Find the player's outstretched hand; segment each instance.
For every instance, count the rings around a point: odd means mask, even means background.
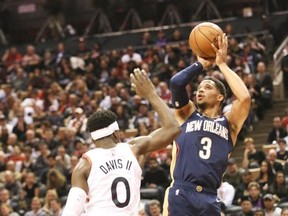
[[[218,36],[218,48],[212,43],[211,45],[216,53],[216,57],[215,62],[218,66],[223,63],[226,63],[227,56],[228,40],[226,33],[225,32],[222,36]]]
[[[156,92],[156,90],[150,79],[148,78],[147,73],[142,69],[141,71],[139,68],[135,68],[137,69],[134,69],[133,73],[130,74],[130,78],[132,89],[141,97],[147,99],[154,94],[158,94]]]

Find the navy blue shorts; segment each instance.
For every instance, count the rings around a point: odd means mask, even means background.
[[[220,201],[217,197],[217,191],[211,190],[206,189],[199,186],[194,185],[190,185],[190,183],[183,184],[178,182],[178,184],[175,182],[169,190],[168,199],[168,208],[169,216],[220,216],[221,214]]]

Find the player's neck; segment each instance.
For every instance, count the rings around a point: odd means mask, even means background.
[[[199,109],[199,112],[205,116],[209,118],[215,118],[219,116],[219,112],[218,108],[216,109]]]
[[[95,144],[96,148],[102,148],[107,149],[115,147],[117,144],[116,140],[109,136],[110,137],[108,137],[95,141]]]

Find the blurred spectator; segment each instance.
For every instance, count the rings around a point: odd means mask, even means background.
[[[279,171],[277,172],[272,184],[271,185],[268,189],[268,192],[274,195],[276,195],[279,200],[280,203],[287,202],[288,200],[287,193],[288,195],[288,187],[286,181],[285,176],[283,171]]]
[[[58,195],[60,198],[68,195],[69,188],[67,188],[66,180],[65,176],[56,169],[50,169],[47,175],[47,179],[46,188],[47,190],[54,189],[56,190]]]
[[[258,179],[257,177],[257,182],[259,183],[261,190],[261,192],[265,193],[274,180],[275,176],[274,171],[273,173],[272,165],[268,159],[265,159],[261,164],[260,169],[260,173]]]
[[[284,160],[284,161],[288,160],[288,150],[286,150],[287,148],[286,141],[283,139],[279,139],[278,142],[279,150],[277,152],[277,158],[275,159]]]
[[[270,144],[272,144],[274,140],[275,141],[277,142],[279,139],[284,138],[288,135],[287,131],[282,127],[281,119],[280,116],[275,116],[273,119],[273,127],[271,131],[269,133],[267,139],[267,143]]]
[[[25,132],[26,132],[28,128],[28,124],[25,122],[24,115],[24,111],[19,111],[17,115],[17,118],[15,126],[13,128],[12,132],[16,135],[19,140],[20,141],[24,141],[25,139]]]
[[[152,40],[151,33],[148,31],[144,32],[143,34],[139,45],[145,46],[154,44],[154,41]]]
[[[275,149],[270,149],[268,152],[267,158],[268,160],[271,164],[272,169],[273,173],[276,173],[278,171],[282,171],[283,169],[283,167],[281,163],[277,161],[276,162],[277,157],[277,153]]]
[[[229,51],[230,55],[237,57],[238,55],[240,58],[241,53],[242,55],[243,50],[239,45],[239,43],[237,39],[238,38],[232,37],[230,37],[228,43],[229,41],[228,53]],[[244,64],[248,66],[247,62],[244,62],[244,58],[242,61],[242,64]],[[250,67],[249,70],[250,72]]]
[[[270,74],[266,69],[266,65],[263,61],[259,61],[261,62],[258,62],[256,70],[257,71],[256,75],[256,79],[259,84],[259,85],[261,92],[261,99],[263,104],[265,108],[272,108],[272,104],[273,84],[273,80]]]
[[[11,198],[10,191],[6,189],[2,189],[4,188],[0,189],[0,203],[1,207],[3,205],[8,205],[10,210],[10,208],[13,209],[17,209],[18,203],[18,201]]]
[[[160,94],[159,95],[168,105],[171,104],[172,95],[170,89],[168,88],[168,84],[165,82],[160,82],[159,85]]]
[[[33,71],[34,71],[35,68],[39,66],[41,58],[40,57],[36,52],[36,50],[34,46],[32,45],[28,45],[26,48],[26,52],[23,57],[22,62],[22,64],[25,70],[29,73]]]
[[[10,204],[6,203],[4,203],[0,205],[0,210],[1,216],[19,216],[19,214],[14,211]]]
[[[45,216],[47,215],[43,209],[42,208],[41,199],[38,197],[36,196],[32,198],[31,205],[31,210],[26,212],[24,215],[25,216]]]
[[[36,175],[38,176],[42,176],[42,174],[48,167],[48,163],[47,158],[50,153],[50,152],[46,143],[41,143],[39,146],[39,151],[40,155],[37,158],[35,162],[34,170]]]
[[[87,48],[87,42],[85,38],[84,37],[80,37],[78,40],[77,48],[75,54],[73,55],[79,57],[85,61],[88,60],[90,53],[91,52],[89,48]]]
[[[163,203],[165,190],[169,184],[169,180],[168,176],[165,171],[165,170],[160,167],[158,162],[156,158],[149,158],[147,162],[149,167],[148,169],[144,171],[143,175],[142,186],[145,188],[153,188],[158,190],[158,195],[157,199],[162,203]]]
[[[45,213],[49,215],[50,214],[51,206],[51,200],[56,199],[58,199],[58,195],[56,190],[54,189],[47,189],[44,199],[44,204],[42,208]]]
[[[13,46],[11,46],[11,47],[7,49],[2,57],[2,61],[5,66],[7,71],[9,72],[14,69],[16,65],[21,63],[22,59],[22,54],[18,51],[17,47]]]
[[[61,216],[62,214],[62,210],[63,212],[62,206],[61,199],[57,198],[59,199],[53,199],[50,201],[51,209],[51,215],[56,216]]]
[[[163,30],[159,30],[157,33],[157,37],[155,43],[156,45],[160,47],[164,47],[167,43],[167,38],[165,32]]]
[[[252,205],[252,209],[253,211],[260,208],[260,209],[263,208],[263,202],[261,193],[261,189],[260,185],[256,182],[250,182],[248,186],[248,189],[249,197],[251,201]]]
[[[148,207],[150,215],[153,216],[162,216],[161,211],[161,205],[159,201],[154,199],[155,200],[151,200],[148,204]]]
[[[27,206],[30,206],[31,204],[32,199],[35,197],[40,197],[40,186],[38,182],[37,181],[35,174],[33,172],[29,172],[25,175],[24,180],[24,181],[22,185],[22,188],[25,195],[25,199]]]
[[[265,160],[266,156],[264,152],[256,149],[254,143],[254,139],[250,137],[248,137],[244,139],[245,148],[243,156],[242,167],[245,168],[252,168],[259,167],[263,160]]]
[[[8,171],[12,172],[12,174],[14,177],[14,178],[16,181],[21,180],[22,176],[22,175],[18,170],[16,166],[16,163],[14,161],[10,160],[8,160],[6,164],[6,170],[0,173],[2,183],[3,182],[5,182],[5,173]]]
[[[137,108],[138,112],[132,117],[131,121],[133,124],[133,128],[139,128],[140,124],[142,124],[147,127],[150,127],[150,123],[148,115],[149,109],[148,105],[146,101],[142,100]]]
[[[19,180],[16,180],[14,175],[11,171],[7,170],[6,170],[4,174],[5,181],[4,186],[8,191],[9,189],[11,199],[15,200],[19,200],[19,197],[21,188],[21,184]]]
[[[69,168],[70,170],[71,164],[71,157],[67,152],[64,146],[62,145],[60,145],[57,150],[57,153],[55,158],[56,162],[56,166],[58,170],[62,171],[62,173],[65,173]]]
[[[140,54],[134,51],[134,48],[132,46],[128,46],[126,51],[126,55],[125,53],[121,58],[122,63],[126,64],[127,63],[131,61],[133,61],[137,63],[138,65],[142,62],[142,58]]]
[[[59,42],[57,45],[57,49],[54,55],[54,60],[56,65],[57,65],[61,62],[62,58],[63,58],[67,55],[65,50],[65,46],[63,42]]]
[[[276,206],[275,205],[275,200],[272,194],[266,194],[263,198],[263,202],[265,214],[266,215],[280,216],[281,212],[282,209]]]
[[[249,184],[252,180],[252,175],[249,169],[245,169],[242,173],[241,176],[241,182],[236,187],[235,194],[233,202],[234,205],[238,205],[240,202],[241,198],[249,195],[248,190],[248,186]]]
[[[55,153],[57,146],[58,148],[58,143],[55,139],[54,136],[54,132],[52,128],[47,128],[47,129],[43,131],[42,139],[41,141],[47,144],[48,148],[51,151],[49,152]]]
[[[130,118],[127,112],[127,109],[125,109],[125,105],[121,104],[120,104],[116,107],[115,111],[114,111],[117,116],[117,122],[119,126],[119,128],[120,128],[124,130],[129,128],[129,118]]]
[[[181,29],[176,29],[178,28],[174,29],[171,36],[168,40],[170,42],[178,42],[183,40],[183,36],[181,31],[179,30]]]
[[[16,66],[14,75],[12,76],[11,77],[9,81],[10,81],[15,91],[23,91],[27,90],[29,83],[29,78],[23,68],[18,65],[19,66]]]
[[[69,188],[71,184],[71,181],[72,173],[77,164],[79,160],[79,159],[76,155],[72,155],[70,159],[71,165],[71,166],[69,170],[67,170],[66,177],[67,182],[68,186]],[[86,144],[82,144],[81,142],[81,146],[84,145]],[[84,151],[83,153],[85,153]]]
[[[262,209],[257,209],[259,210],[255,210],[254,215],[255,216],[265,216],[265,211]]]
[[[23,176],[23,172],[26,172],[27,170],[32,171],[34,170],[34,161],[35,161],[33,157],[32,156],[32,150],[30,146],[27,146],[23,147],[23,149],[24,159],[21,164],[20,171],[22,174]]]
[[[81,136],[85,135],[86,130],[87,126],[87,118],[82,108],[78,107],[74,110],[74,117],[70,120],[69,121],[67,127],[69,127],[75,129],[76,133],[76,135]]]
[[[243,50],[240,55],[242,56],[244,64],[246,64],[247,63],[249,67],[251,72],[253,73],[257,72],[255,70],[255,68],[260,58],[259,55],[258,55],[251,49],[251,45],[248,41],[248,43],[245,43],[243,47]]]
[[[240,184],[241,180],[241,171],[239,169],[236,161],[235,158],[229,158],[228,161],[228,165],[226,169],[226,171],[223,177],[223,181],[226,182],[230,183],[233,187],[237,187]]]
[[[242,197],[240,203],[241,208],[241,212],[238,213],[237,216],[254,216],[254,212],[252,210],[252,202],[249,196],[244,196],[246,197]]]

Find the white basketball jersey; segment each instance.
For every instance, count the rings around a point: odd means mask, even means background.
[[[115,147],[110,149],[96,148],[85,153],[84,155],[91,163],[91,170],[87,181],[88,181],[89,190],[88,197],[89,201],[85,205],[85,211],[87,216],[102,216],[106,215],[129,216],[138,216],[138,209],[140,201],[140,189],[142,170],[128,143],[120,143]]]

